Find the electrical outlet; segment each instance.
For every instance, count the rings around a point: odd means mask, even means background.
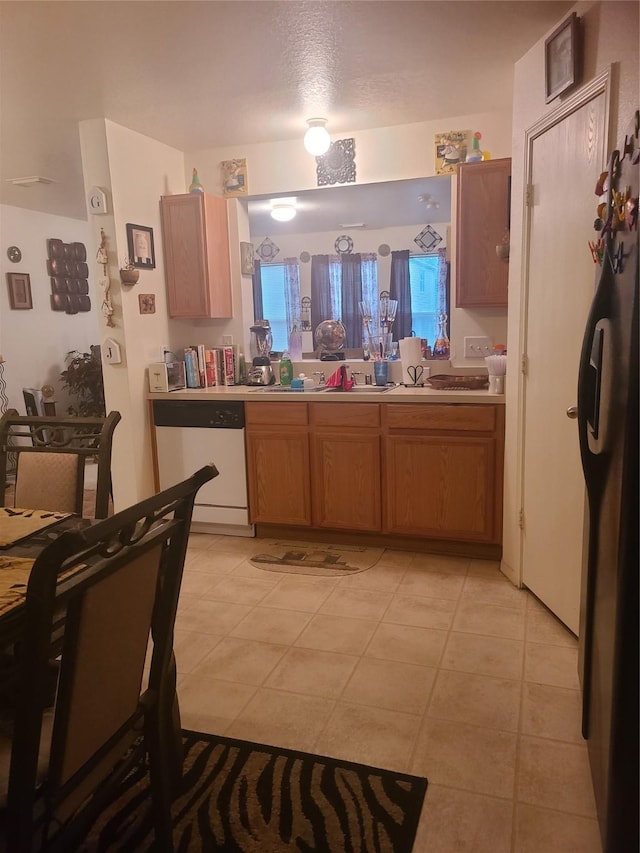
[[[464,358],[483,358],[492,354],[493,341],[491,338],[479,336],[475,337],[468,336],[464,338]]]

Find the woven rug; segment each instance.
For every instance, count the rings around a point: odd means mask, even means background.
[[[265,546],[265,551],[256,555],[249,560],[253,565],[266,571],[328,576],[342,576],[367,570],[377,563],[384,552],[384,548],[372,548],[361,546],[331,545],[309,542],[281,541]]]
[[[320,756],[213,735],[183,731],[185,751],[183,790],[173,804],[174,844],[176,851],[243,853],[293,853],[298,850],[321,853],[409,853],[412,848],[427,785],[427,779]],[[129,775],[121,792],[94,825],[80,851],[146,851],[152,848],[153,834],[149,811],[150,797],[148,777],[143,767]]]

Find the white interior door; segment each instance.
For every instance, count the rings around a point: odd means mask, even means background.
[[[597,236],[593,228],[598,197],[593,193],[606,156],[606,95],[602,92],[532,140],[530,154],[532,192],[529,210],[529,241],[525,337],[527,371],[524,387],[523,500],[523,581],[573,632],[578,633],[585,493],[579,453],[577,421],[567,418],[567,408],[576,405],[578,362],[587,315],[594,292],[596,269],[587,244]]]

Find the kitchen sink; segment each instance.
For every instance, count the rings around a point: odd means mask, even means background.
[[[384,393],[389,391],[396,387],[395,385],[377,386],[379,385],[355,385],[350,390],[342,392],[342,389],[338,387],[330,387],[325,390],[329,391],[340,392],[348,394],[357,393]]]
[[[274,386],[253,388],[252,391],[262,393],[284,393],[288,392],[302,394],[317,392],[323,392],[337,389],[332,389],[325,386],[316,386],[312,388],[302,390],[300,389],[294,389],[289,386],[272,385]]]

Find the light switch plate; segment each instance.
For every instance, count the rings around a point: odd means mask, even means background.
[[[464,339],[464,358],[482,358],[492,354],[493,341],[490,337],[476,336],[466,336]]]

